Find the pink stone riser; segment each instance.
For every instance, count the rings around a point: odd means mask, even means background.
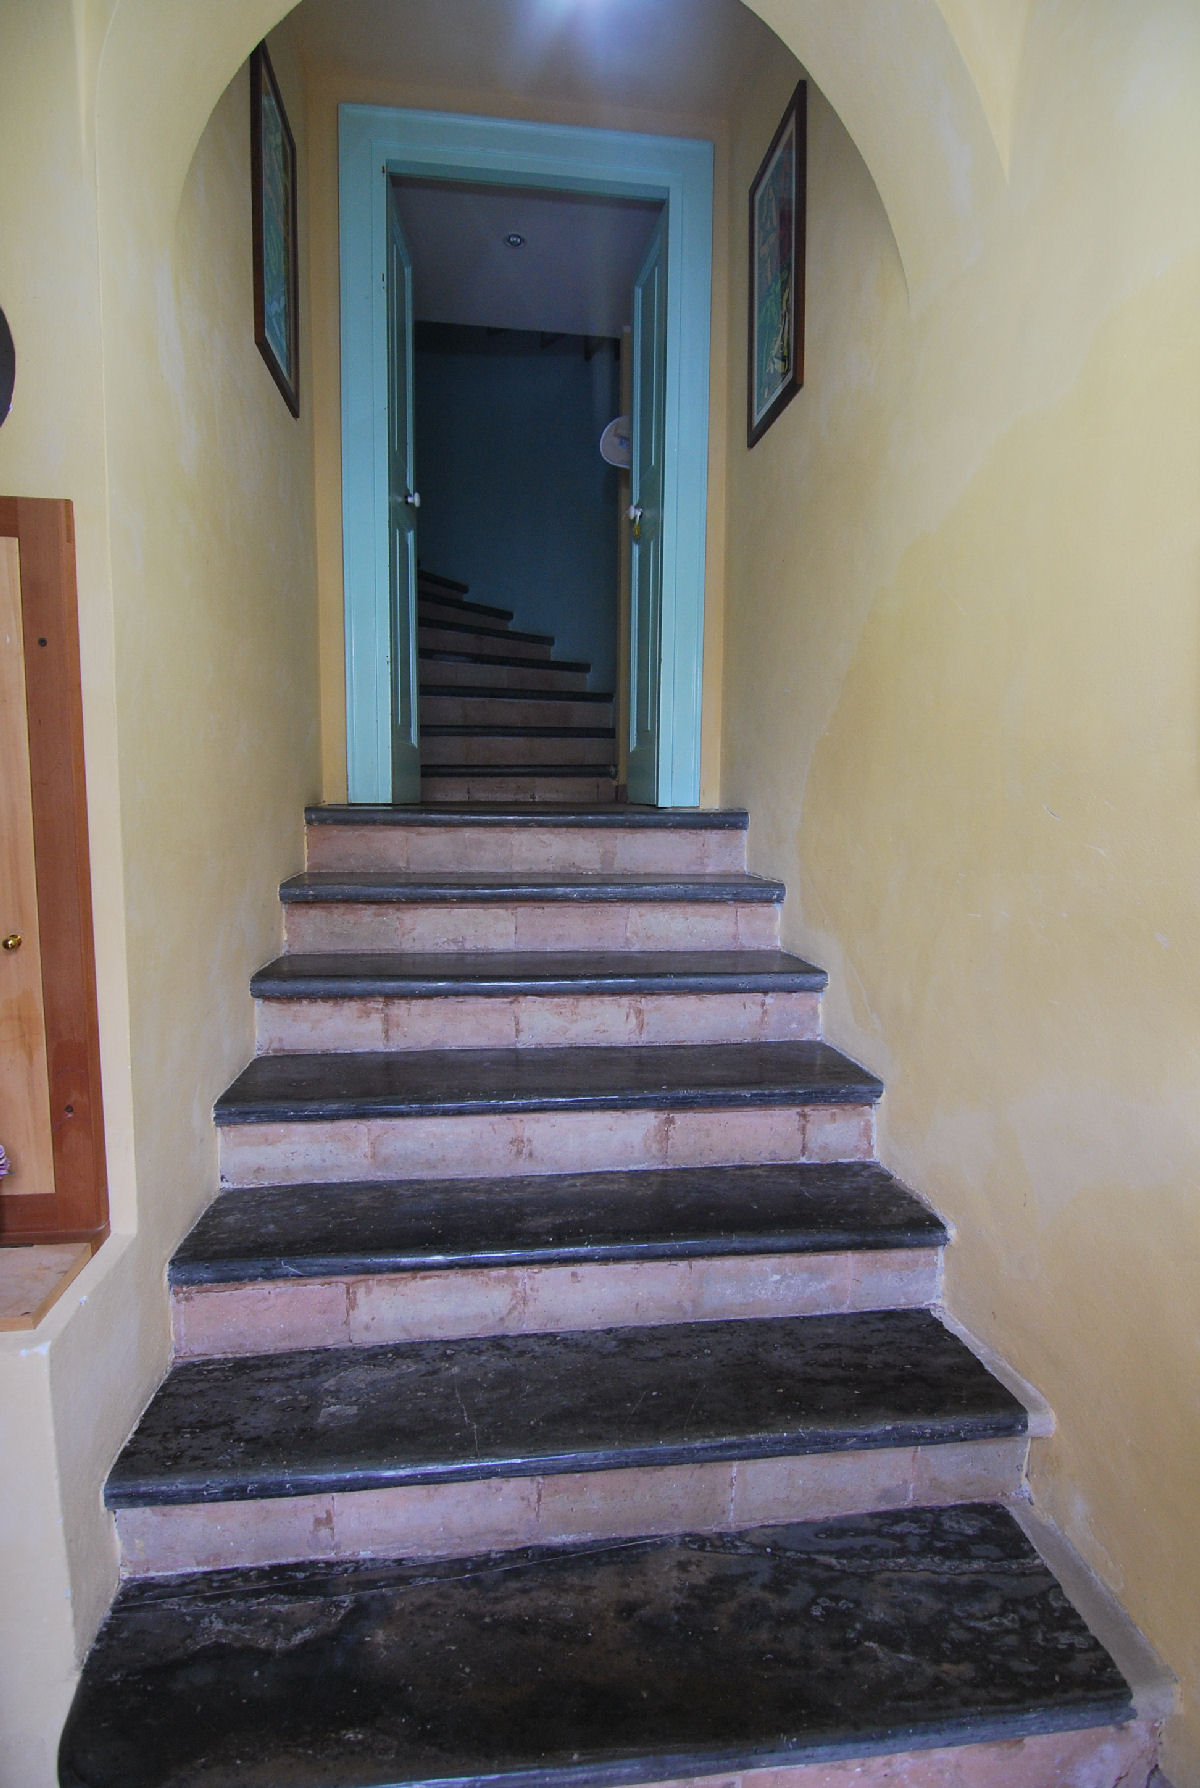
[[[116,1520],[124,1574],[137,1576],[316,1559],[433,1558],[579,1540],[711,1531],[888,1509],[995,1500],[1020,1494],[1028,1443],[1018,1438],[659,1467],[636,1467],[531,1477],[496,1477],[464,1482],[212,1503],[140,1507],[118,1510]]]
[[[819,995],[810,992],[770,993],[611,995],[594,994],[396,998],[259,999],[256,1005],[257,1053],[578,1046],[583,1045],[644,1045],[816,1039],[820,1034]]]
[[[229,1124],[218,1130],[222,1185],[243,1186],[551,1174],[671,1166],[871,1160],[874,1149],[874,1107],[803,1105],[730,1109],[560,1111],[442,1116]]]
[[[1147,1719],[1122,1725],[978,1742],[932,1750],[894,1751],[834,1761],[746,1771],[739,1774],[685,1778],[652,1788],[1147,1788],[1157,1753],[1157,1728]]]
[[[565,802],[588,806],[614,803],[616,798],[615,785],[609,778],[586,776],[541,777],[534,772],[485,777],[439,775],[436,769],[421,776],[422,799],[427,803],[447,804],[477,802],[556,805]]]
[[[608,827],[487,827],[314,825],[307,828],[307,867],[313,871],[400,870],[447,872],[472,870],[483,875],[498,871],[677,874],[738,873],[746,871],[746,831],[728,828],[679,830]]]
[[[442,766],[484,765],[489,766],[509,765],[516,768],[563,764],[605,767],[615,763],[615,743],[611,737],[565,737],[512,736],[496,733],[479,735],[424,736],[421,745],[422,765],[428,772]]]
[[[697,1259],[452,1269],[176,1288],[171,1298],[176,1358],[228,1357],[323,1347],[373,1346],[399,1342],[838,1313],[928,1306],[939,1295],[940,1255],[935,1248],[888,1251],[710,1257]]]
[[[779,943],[780,908],[774,903],[719,901],[536,901],[489,904],[444,902],[296,902],[285,908],[285,947],[290,952],[312,953],[350,951],[497,951],[510,952],[776,949]]]

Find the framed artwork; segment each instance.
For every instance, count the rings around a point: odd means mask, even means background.
[[[255,340],[293,416],[299,416],[299,379],[297,176],[295,144],[265,44],[260,44],[251,57],[251,150]]]
[[[805,251],[806,132],[806,83],[798,84],[749,191],[749,268],[748,447],[753,447],[802,386]]]

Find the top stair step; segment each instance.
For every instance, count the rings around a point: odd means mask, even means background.
[[[624,805],[515,807],[466,803],[461,806],[320,806],[307,810],[307,862],[310,870],[533,871],[688,874],[744,872],[748,818],[744,810],[660,809]]]

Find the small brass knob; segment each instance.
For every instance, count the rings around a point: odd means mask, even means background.
[[[15,951],[21,947],[23,940],[22,936],[16,933],[12,933],[4,938],[2,942],[2,947],[5,951],[10,953]]]

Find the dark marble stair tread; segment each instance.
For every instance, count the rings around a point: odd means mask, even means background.
[[[653,1169],[529,1178],[286,1186],[230,1190],[217,1197],[178,1249],[170,1267],[171,1282],[178,1286],[390,1272],[775,1254],[800,1254],[941,1247],[948,1238],[942,1221],[876,1162]]]
[[[532,657],[527,655],[474,652],[466,649],[436,648],[420,646],[417,655],[420,662],[459,662],[539,670],[553,670],[576,673],[587,673],[592,669],[589,661],[574,661],[562,659]]]
[[[537,632],[519,630],[508,626],[495,627],[467,619],[461,621],[446,619],[442,617],[425,617],[418,615],[418,628],[428,628],[474,636],[487,641],[496,640],[538,644],[553,647],[556,636]]]
[[[421,767],[423,776],[438,778],[455,778],[469,781],[490,778],[510,781],[520,779],[534,780],[615,778],[615,765],[611,763],[593,763],[583,759],[573,763],[445,764],[430,762],[423,758]]]
[[[924,1309],[715,1322],[335,1348],[182,1363],[172,1368],[110,1472],[105,1494],[109,1507],[188,1504],[482,1479],[947,1443],[1024,1435],[1028,1412],[965,1346]]]
[[[572,1110],[723,1109],[808,1104],[865,1104],[882,1097],[882,1083],[822,1041],[805,1042],[468,1050],[433,1050],[331,1054],[282,1054],[257,1057],[218,1099],[213,1110],[217,1124]]]
[[[447,697],[458,699],[480,699],[500,701],[521,701],[568,702],[595,704],[610,704],[615,699],[613,693],[582,690],[566,692],[540,689],[513,689],[485,684],[432,684],[423,681],[421,687],[422,696]]]
[[[503,827],[662,830],[732,830],[744,832],[749,828],[747,809],[661,808],[636,805],[579,806],[572,804],[535,808],[499,803],[473,803],[456,806],[414,803],[409,805],[331,804],[311,806],[305,809],[305,824],[333,826]],[[550,699],[563,699],[558,692],[545,692]],[[513,691],[517,698],[535,692]],[[446,687],[445,693],[456,693],[453,685]],[[566,699],[578,699],[573,691]]]
[[[503,1788],[606,1788],[1099,1726],[1131,1717],[1131,1690],[1007,1511],[990,1504],[884,1513],[724,1534],[607,1541],[427,1563],[314,1564],[172,1578],[123,1587],[86,1664],[59,1751],[62,1788],[380,1788],[403,1782]]]
[[[510,725],[499,723],[438,723],[422,725],[421,738],[441,737],[497,738],[508,739],[542,738],[553,739],[612,739],[616,733],[613,727]],[[535,770],[540,766],[528,765],[519,767]]]
[[[430,953],[344,952],[282,955],[251,977],[251,992],[258,998],[366,997],[460,995],[510,997],[526,993],[557,995],[674,993],[821,992],[828,981],[824,971],[786,951],[715,951],[502,953],[498,952]]]
[[[755,903],[780,904],[784,893],[783,884],[744,872],[721,872],[695,875],[566,871],[353,871],[307,871],[286,880],[279,889],[283,903],[354,903],[365,902],[414,903],[438,900],[484,904],[527,902]],[[544,772],[540,766],[527,772],[538,776]]]
[[[429,588],[418,593],[418,619],[424,619],[427,605],[436,604],[454,614],[479,615],[503,622],[511,622],[515,617],[515,612],[501,607],[469,600],[452,591]]]
[[[464,596],[468,594],[471,587],[469,583],[447,577],[418,567],[416,575],[418,586],[427,585]]]

